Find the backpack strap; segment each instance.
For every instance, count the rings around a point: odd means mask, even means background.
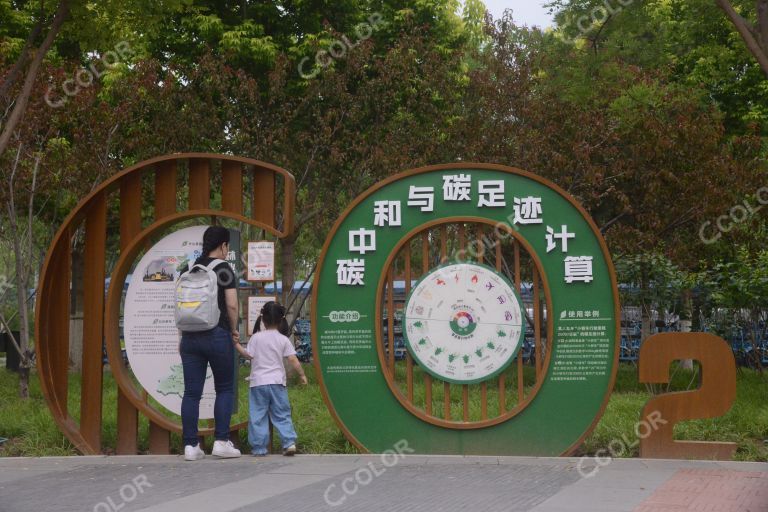
[[[212,271],[217,266],[222,263],[227,263],[223,260],[219,259],[214,259],[207,265],[198,264],[194,264],[187,272],[191,272],[197,269],[208,271]]]
[[[209,263],[205,268],[208,270],[212,271],[215,267],[222,263],[227,263],[223,260],[219,259],[215,259]]]

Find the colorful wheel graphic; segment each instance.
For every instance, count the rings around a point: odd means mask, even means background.
[[[484,265],[463,263],[441,267],[426,275],[411,292],[405,308],[405,336],[408,348],[415,360],[428,372],[439,379],[458,384],[470,384],[490,379],[504,370],[515,357],[524,337],[524,326],[521,302],[510,283],[496,271]]]

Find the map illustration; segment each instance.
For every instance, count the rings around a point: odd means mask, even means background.
[[[180,398],[183,398],[184,390],[184,385],[183,368],[181,364],[171,366],[170,370],[170,374],[164,378],[160,379],[156,390],[158,393],[165,396],[176,395]],[[206,376],[206,381],[212,379],[212,374],[209,370]]]

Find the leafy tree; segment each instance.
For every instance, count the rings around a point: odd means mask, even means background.
[[[768,0],[757,0],[756,5],[756,12],[757,22],[753,24],[736,10],[739,6],[728,0],[716,0],[717,5],[723,10],[728,18],[733,24],[749,50],[755,58],[765,74],[768,75]]]
[[[618,61],[650,71],[669,70],[669,79],[686,87],[700,89],[706,92],[705,99],[713,103],[725,116],[725,125],[729,134],[745,134],[757,127],[763,135],[768,131],[768,94],[764,85],[765,74],[746,47],[739,43],[742,37],[717,5],[720,0],[650,0],[609,4],[613,7],[608,10],[602,0],[557,0],[548,4],[556,13],[557,27],[553,35],[574,49],[574,67],[584,68],[587,79],[593,70],[607,62]],[[754,1],[736,0],[731,3],[741,13],[753,12]]]
[[[451,143],[461,157],[477,161],[510,162],[546,177],[565,188],[583,203],[605,234],[613,251],[621,255],[663,252],[682,268],[696,268],[703,253],[697,231],[702,222],[717,216],[762,184],[761,142],[758,137],[727,138],[722,118],[718,110],[701,98],[706,93],[673,82],[662,72],[653,73],[618,62],[607,62],[588,71],[572,64],[580,58],[571,46],[552,46],[540,31],[519,29],[502,20],[492,34],[493,42],[477,59],[483,64],[472,73],[457,116],[462,121],[452,124]]]
[[[684,290],[690,288],[691,278],[686,272],[682,271],[660,252],[629,255],[621,255],[615,261],[617,275],[621,288],[622,305],[636,304],[641,308],[641,340],[645,340],[651,333],[651,325],[652,313],[655,308],[661,317],[666,309],[671,311],[679,301]]]
[[[709,273],[708,285],[714,307],[723,308],[729,314],[730,318],[726,325],[733,325],[747,332],[753,349],[748,356],[754,366],[763,371],[762,359],[763,353],[761,346],[768,334],[768,251],[762,250],[755,254],[745,248],[738,248],[734,261],[723,261],[714,266]]]

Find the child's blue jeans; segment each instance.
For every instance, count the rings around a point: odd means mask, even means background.
[[[281,385],[263,385],[250,388],[249,399],[249,423],[248,434],[249,442],[252,448],[252,453],[258,455],[266,454],[269,441],[269,418],[280,436],[281,444],[283,450],[296,443],[297,436],[291,418],[291,410],[286,387]]]

